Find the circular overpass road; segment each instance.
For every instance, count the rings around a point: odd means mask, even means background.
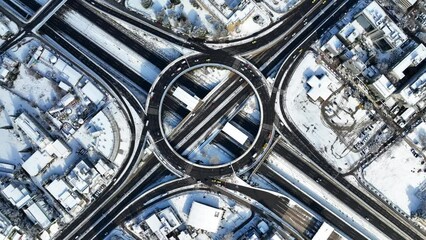
[[[173,167],[172,171],[177,171],[183,174],[187,174],[197,179],[206,179],[206,178],[230,174],[241,169],[247,170],[255,165],[257,157],[261,155],[269,143],[272,136],[273,127],[273,123],[275,116],[274,106],[271,102],[270,97],[270,92],[268,88],[264,77],[257,68],[244,59],[234,57],[221,54],[196,54],[185,57],[181,57],[170,64],[166,69],[162,71],[157,79],[151,88],[147,105],[148,130],[156,146],[156,149],[160,159],[168,168]],[[171,147],[167,140],[162,130],[161,107],[163,100],[168,88],[172,85],[174,81],[187,72],[203,66],[216,66],[228,69],[238,74],[248,82],[250,83],[258,98],[261,112],[261,118],[260,129],[253,143],[245,153],[231,162],[226,164],[211,166],[206,166],[194,163],[184,158]]]

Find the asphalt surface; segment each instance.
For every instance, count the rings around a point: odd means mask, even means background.
[[[175,168],[198,179],[202,179],[208,176],[218,176],[232,173],[234,169],[239,169],[251,163],[253,155],[262,151],[264,146],[268,143],[272,130],[272,125],[274,118],[274,114],[273,105],[270,104],[269,93],[264,84],[262,76],[257,75],[256,70],[235,58],[221,55],[207,55],[202,54],[191,56],[181,60],[177,60],[174,65],[170,66],[164,71],[151,90],[152,94],[150,97],[147,109],[147,116],[149,123],[149,132],[164,158]],[[237,161],[231,165],[207,167],[192,163],[184,159],[179,155],[167,144],[161,131],[160,107],[163,101],[163,92],[168,86],[171,80],[178,76],[182,72],[192,66],[198,65],[204,63],[215,64],[220,64],[228,66],[240,72],[249,79],[257,90],[260,98],[260,104],[264,111],[264,118],[259,137],[259,141],[254,143],[252,149],[247,152]]]
[[[295,197],[305,205],[323,217],[327,222],[341,230],[346,234],[353,239],[367,239],[366,237],[355,230],[348,224],[340,219],[333,213],[316,202],[309,196],[296,188],[290,184],[281,176],[263,164],[259,169],[258,173],[266,177],[270,180],[275,184],[280,187],[291,195]],[[269,205],[273,211],[279,214],[285,214],[285,212],[275,204],[275,201],[270,201]]]

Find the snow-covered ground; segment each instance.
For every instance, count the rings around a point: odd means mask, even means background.
[[[14,80],[12,90],[21,96],[22,96],[31,101],[41,109],[46,111],[55,105],[60,98],[65,94],[61,89],[57,87],[57,83],[46,78],[37,75],[34,70],[27,68],[25,65],[21,64],[19,70],[19,74],[16,80]]]
[[[111,15],[108,15],[108,17],[137,36],[142,43],[147,47],[153,50],[167,59],[171,61],[178,58],[182,55],[189,55],[195,53],[195,51],[188,49],[174,43],[170,42],[144,31],[137,27],[122,20]]]
[[[126,233],[124,229],[121,228],[123,227],[118,227],[113,230],[106,236],[105,235],[104,240],[136,240],[130,234]]]
[[[333,195],[319,185],[296,167],[275,153],[272,153],[267,160],[267,164],[278,173],[313,198],[349,224],[353,226],[371,239],[388,239],[385,235],[362,217],[355,212],[349,207],[344,204]],[[260,181],[261,186],[266,184]]]
[[[88,20],[76,12],[71,10],[65,13],[64,18],[71,26],[85,35],[105,50],[120,60],[134,71],[142,76],[146,80],[152,84],[160,72],[161,71],[157,67],[147,60],[116,39]]]
[[[28,0],[31,1],[35,1],[39,3],[41,5],[47,4],[46,3],[50,0]]]
[[[330,71],[321,65],[317,64],[314,53],[308,53],[296,69],[289,84],[284,97],[284,102],[287,113],[289,117],[299,129],[299,130],[335,168],[341,172],[348,172],[360,159],[360,154],[350,151],[346,145],[342,143],[337,134],[331,129],[327,127],[324,123],[322,112],[319,104],[311,102],[308,97],[307,92],[310,88],[307,84],[307,79],[314,75],[318,76],[327,75],[331,81],[328,89],[333,92],[340,88],[341,84]]]
[[[214,165],[219,165],[227,163],[233,160],[233,156],[231,156],[220,147],[215,144],[211,143],[207,144],[201,148],[197,148],[193,153],[188,156],[188,159],[193,162],[202,164],[203,165],[213,166]]]
[[[411,151],[411,147],[404,141],[400,141],[393,146],[381,155],[367,167],[363,171],[364,179],[379,191],[388,199],[409,215],[420,207],[422,200],[417,197],[416,194],[420,185],[426,180],[426,174],[423,159],[414,157]]]
[[[150,7],[144,8],[139,0],[126,0],[125,4],[127,8],[140,14],[146,18],[163,24],[176,32],[190,34],[199,37],[205,37],[210,40],[225,39],[236,39],[246,37],[260,31],[276,21],[293,6],[299,2],[298,0],[291,0],[286,2],[286,4],[272,4],[272,8],[268,5],[251,1],[234,1],[212,0],[199,0],[195,1],[187,0],[181,0],[179,4],[172,4],[167,0],[154,0]],[[195,2],[194,6],[191,2]]]

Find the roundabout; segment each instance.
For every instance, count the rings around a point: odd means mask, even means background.
[[[166,69],[162,71],[150,90],[147,106],[148,132],[155,146],[154,152],[162,163],[173,172],[177,172],[183,175],[189,175],[197,179],[203,179],[236,173],[241,174],[254,167],[270,143],[272,138],[274,115],[273,104],[270,104],[270,93],[263,75],[252,65],[243,59],[235,57],[219,55],[194,54],[186,57],[181,57],[170,64]],[[259,110],[259,121],[256,126],[245,129],[240,127],[241,131],[253,133],[247,141],[241,143],[242,152],[228,161],[222,161],[212,160],[213,165],[187,158],[195,151],[220,136],[229,125],[237,125],[230,121],[239,113],[249,97],[254,98]],[[215,67],[229,71],[230,75],[211,89],[208,93],[200,96],[189,90],[193,84],[182,85],[180,79],[187,78],[189,72],[206,67]],[[165,131],[163,122],[164,104],[165,100],[178,90],[197,100],[191,107],[186,106],[188,113],[172,130]]]

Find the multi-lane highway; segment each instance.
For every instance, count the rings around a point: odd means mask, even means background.
[[[58,235],[57,239],[79,238],[92,239],[100,233],[109,231],[127,217],[146,207],[142,202],[166,193],[171,189],[194,183],[198,179],[209,181],[208,178],[229,174],[248,165],[253,166],[256,155],[264,153],[273,135],[273,122],[275,118],[274,103],[279,94],[284,91],[288,80],[283,71],[279,71],[271,95],[264,78],[258,69],[241,58],[233,55],[250,53],[255,55],[251,61],[262,69],[263,74],[268,74],[281,62],[285,59],[282,69],[287,69],[293,66],[292,56],[297,57],[305,49],[354,4],[356,0],[336,1],[326,4],[322,1],[305,1],[270,28],[274,30],[256,34],[254,41],[230,41],[231,46],[212,51],[203,41],[171,35],[170,31],[138,18],[131,14],[120,4],[107,6],[94,1],[85,1],[89,4],[78,0],[68,2],[62,10],[73,9],[159,68],[164,69],[153,86],[114,56],[63,21],[59,14],[52,16],[40,29],[39,34],[57,43],[57,47],[65,49],[76,59],[106,81],[121,101],[128,100],[148,126],[144,131],[148,130],[163,161],[170,164],[184,175],[189,175],[193,178],[185,178],[172,184],[166,184],[141,198],[140,202],[132,202],[137,195],[148,190],[160,178],[169,173],[165,167],[157,165],[158,161],[152,153],[140,169],[129,167],[120,172],[118,180],[101,194],[100,199],[107,201],[100,205],[93,205]],[[201,139],[204,133],[221,118],[229,114],[232,109],[251,95],[251,91],[257,94],[262,112],[262,119],[259,126],[252,125],[241,117],[236,119],[257,137],[255,141],[239,160],[223,166],[206,167],[191,163],[180,156],[183,151]],[[355,198],[336,185],[332,180],[324,179],[320,184],[360,214],[367,217],[379,229],[394,239],[412,238],[421,240],[421,234],[380,204],[366,196],[346,181],[314,150],[307,140],[300,136],[295,127],[288,122],[291,129],[287,129],[276,120],[277,126],[282,134],[346,188],[360,197]],[[212,101],[207,101],[197,111],[189,112],[176,101],[162,93],[180,74],[196,66],[211,64],[227,67],[241,74],[243,82],[231,78],[224,87],[211,97]],[[118,27],[96,14],[93,8],[110,14],[157,36],[185,47],[197,50],[203,53],[181,58],[171,64],[165,59],[145,47]],[[289,210],[285,199],[276,199],[266,193],[249,188],[224,183],[224,187],[244,193],[250,197],[257,200],[288,222],[295,226],[298,232],[313,228],[310,217],[298,215],[299,211]],[[266,165],[261,165],[259,172],[287,191],[354,239],[365,239],[363,235],[320,206],[298,189],[293,188],[280,176],[269,169]],[[32,31],[58,6],[67,1],[53,0],[28,23],[23,25],[21,32],[0,47],[0,53],[11,47],[25,36],[30,36]],[[161,129],[161,111],[162,107],[187,117],[184,124],[171,135],[170,143],[178,146],[177,153],[166,139]],[[297,157],[278,143],[275,150],[314,179],[321,178],[321,172]],[[140,102],[118,81],[117,72],[136,83],[145,92],[148,99],[146,107],[147,113],[146,120]],[[193,82],[191,74],[185,74],[180,80],[204,97],[209,91]],[[143,139],[132,147],[133,157],[126,162],[127,166],[142,160]],[[141,206],[133,205],[131,209],[127,205],[137,203]],[[145,138],[145,133],[141,133],[141,138]],[[375,216],[377,211],[382,217]],[[285,109],[280,109],[285,116]],[[82,224],[91,223],[89,227]],[[383,222],[383,217],[389,220]],[[218,140],[226,141],[223,137]],[[399,230],[393,229],[395,225]]]

